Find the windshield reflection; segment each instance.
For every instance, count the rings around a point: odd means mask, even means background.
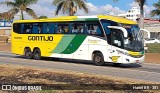
[[[143,37],[142,32],[141,32],[139,27],[137,26],[139,25],[128,25],[126,26],[125,24],[124,29],[125,27],[128,33],[128,39],[127,37],[128,43],[124,45],[125,49],[133,51],[138,51],[136,52],[143,51],[144,50]]]

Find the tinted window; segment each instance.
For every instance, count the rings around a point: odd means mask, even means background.
[[[16,33],[21,33],[21,24],[19,23],[14,23],[13,26],[13,31]]]
[[[103,30],[102,29],[99,23],[100,22],[87,22],[87,26],[86,24],[87,30],[87,34],[91,35],[104,36]]]
[[[110,34],[107,34],[107,38],[108,44],[112,45],[117,47],[124,48],[123,35],[121,31],[122,30],[115,29],[111,29],[110,28],[111,32]]]
[[[85,22],[74,22],[70,24],[71,32],[73,34],[84,34],[84,28],[85,30],[84,23]]]
[[[55,33],[60,34],[65,34],[69,33],[69,23],[57,23],[55,26]]]

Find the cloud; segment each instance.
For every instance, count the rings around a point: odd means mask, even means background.
[[[102,14],[107,15],[105,14],[110,14],[114,13],[115,14],[124,13],[125,11],[118,8],[119,7],[114,7],[111,5],[107,4],[103,6],[97,6],[91,3],[87,3],[88,9],[89,9],[89,13],[87,14],[82,10],[77,10],[79,11],[75,14],[78,15],[97,15]],[[54,1],[50,0],[40,0],[37,2],[38,3],[30,6],[29,7],[33,9],[38,16],[44,15],[50,17],[55,17],[54,13],[55,14],[56,7],[54,6],[52,6],[52,2]],[[4,12],[10,9],[9,7],[2,5],[0,5],[0,13]],[[32,17],[31,17],[25,13],[24,12],[25,19],[32,19]],[[19,19],[20,17],[20,13],[18,13],[15,17],[15,19]],[[63,15],[67,15],[68,14],[64,14],[60,13],[59,16]],[[1,2],[2,0],[0,0]],[[14,0],[10,0],[12,1]],[[6,0],[3,0],[4,1]]]
[[[125,11],[120,9],[117,7],[113,7],[113,6],[108,4],[104,6],[98,6],[94,5],[91,3],[87,3],[88,9],[89,9],[89,13],[87,14],[86,14],[81,10],[77,11],[79,12],[75,14],[78,15],[94,15],[105,14],[103,15],[111,14],[115,14],[124,13]]]
[[[146,17],[149,17],[150,16],[150,12],[155,8],[152,6],[144,5],[144,10]],[[133,2],[127,5],[130,5],[128,6],[134,7],[138,7],[139,9],[139,4],[137,2]]]

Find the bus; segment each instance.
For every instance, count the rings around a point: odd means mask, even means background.
[[[103,65],[107,62],[118,64],[125,64],[138,63],[140,64],[144,62],[144,47],[143,36],[137,23],[133,21],[124,18],[106,15],[98,15],[94,16],[65,16],[54,18],[41,19],[33,20],[18,20],[13,22],[12,31],[12,36],[11,43],[12,41],[11,47],[12,53],[20,55],[24,55],[28,59],[32,59],[39,60],[43,57],[59,58],[81,60],[91,61],[97,66]]]

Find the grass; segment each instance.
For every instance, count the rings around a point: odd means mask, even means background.
[[[146,53],[160,53],[160,44],[156,43],[158,44],[146,44],[146,45],[148,48],[148,50],[146,50]]]
[[[80,73],[68,71],[56,70],[42,69],[27,67],[20,66],[14,65],[0,65],[0,80],[1,84],[70,84],[74,85],[81,84],[156,84],[152,82],[141,81],[137,80],[133,80],[125,78],[118,78],[110,76],[106,76],[91,74],[84,73]],[[116,90],[111,89],[107,90],[51,90],[33,91],[27,91],[27,93],[126,93],[126,90]],[[152,91],[148,90],[144,91],[145,90],[141,90],[134,92],[143,93],[156,93],[160,92],[160,91]],[[18,91],[16,91],[16,93],[21,93]],[[2,91],[0,91],[0,93],[2,92],[5,93]],[[96,85],[95,88],[97,87]],[[119,87],[121,87],[120,85]],[[133,92],[132,90],[131,92]]]

